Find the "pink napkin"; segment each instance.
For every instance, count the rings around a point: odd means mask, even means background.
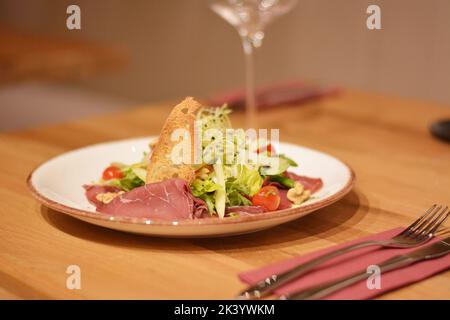
[[[302,277],[277,289],[275,293],[279,295],[292,292],[345,276],[365,269],[370,265],[376,265],[396,255],[403,254],[416,250],[418,248],[406,249],[378,249],[381,247],[369,247],[357,250],[335,258],[318,267]],[[366,281],[362,281],[326,297],[324,299],[330,300],[337,299],[368,299],[380,295],[384,293],[427,278],[437,273],[450,269],[450,254],[440,258],[421,262],[410,266],[383,274],[381,274],[381,289],[367,289]],[[307,261],[318,256],[352,244],[368,240],[381,240],[390,238],[401,231],[401,228],[391,230],[373,235],[342,244],[320,250],[316,252],[294,258],[267,266],[262,268],[241,273],[239,277],[242,281],[248,284],[253,284],[274,274],[287,270],[296,265]],[[440,240],[435,239],[427,244]]]
[[[321,86],[308,84],[298,81],[292,81],[290,82],[284,82],[262,87],[256,89],[256,101],[258,106],[258,110],[265,110],[280,105],[300,105],[305,102],[339,93],[337,87]],[[245,106],[245,89],[239,89],[237,90],[231,91],[219,94],[209,99],[209,104],[218,106],[226,103],[235,110],[243,110]]]

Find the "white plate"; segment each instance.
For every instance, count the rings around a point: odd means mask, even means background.
[[[355,177],[351,168],[339,160],[327,154],[311,149],[288,143],[281,143],[277,149],[299,163],[299,168],[290,168],[293,172],[312,177],[320,177],[325,185],[316,193],[313,198],[298,207],[255,215],[221,219],[215,218],[173,221],[151,220],[140,218],[116,217],[96,212],[95,207],[87,201],[82,186],[98,180],[101,173],[112,161],[127,163],[139,162],[144,151],[148,150],[148,143],[154,137],[145,137],[98,144],[65,153],[46,162],[33,171],[28,178],[28,185],[34,197],[45,205],[53,209],[90,223],[105,227],[122,231],[155,236],[178,237],[200,237],[233,235],[257,231],[275,226],[298,218],[337,201],[350,191],[354,183]]]

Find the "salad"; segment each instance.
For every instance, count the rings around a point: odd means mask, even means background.
[[[149,151],[144,153],[141,162],[130,164],[112,162],[103,172],[100,180],[89,188],[96,187],[95,197],[92,201],[100,211],[113,202],[127,203],[138,198],[139,189],[152,187],[152,193],[157,194],[159,189],[167,190],[169,181],[180,180],[186,185],[180,193],[185,193],[184,199],[192,199],[192,210],[188,217],[215,217],[222,218],[242,214],[252,214],[290,208],[301,204],[311,198],[312,193],[318,190],[322,184],[321,179],[300,176],[288,170],[299,165],[294,160],[283,154],[278,154],[271,142],[244,144],[241,139],[244,131],[229,137],[226,134],[231,127],[230,115],[231,111],[226,105],[221,107],[200,107],[195,113],[195,122],[201,129],[201,143],[202,161],[187,168],[193,172],[185,175],[186,167],[179,169],[176,179],[171,171],[171,176],[156,182],[148,182],[150,164],[167,158],[153,154],[163,148],[157,145],[164,143],[162,133],[158,140],[150,144]],[[243,150],[248,157],[259,161],[240,161]],[[203,208],[201,215],[197,216],[193,212],[199,207]],[[213,134],[207,129],[215,129]],[[167,202],[173,203],[174,197]],[[227,139],[218,139],[226,135]],[[153,198],[153,208],[155,203]]]

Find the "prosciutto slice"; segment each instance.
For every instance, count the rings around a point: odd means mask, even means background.
[[[279,189],[280,200],[280,204],[278,208],[278,210],[281,210],[291,208],[293,204],[287,197],[287,194],[288,190],[286,189]]]
[[[286,172],[285,176],[293,180],[301,183],[305,188],[305,189],[310,190],[312,194],[313,193],[317,191],[323,186],[323,182],[322,179],[318,178],[313,178],[305,176],[301,176],[296,174],[292,172]]]
[[[106,204],[96,202],[90,197],[99,193],[98,187],[86,187],[86,195],[96,206],[99,212],[116,216],[121,216],[156,219],[174,220],[200,218],[208,215],[208,208],[204,201],[193,196],[185,180],[177,178],[154,183],[147,184],[117,196],[110,203]],[[109,193],[115,191],[105,191]]]
[[[85,193],[86,197],[90,203],[97,207],[103,205],[103,203],[101,202],[96,198],[98,194],[107,193],[115,193],[121,191],[121,189],[116,187],[110,186],[90,185],[86,185],[84,186],[85,190]]]

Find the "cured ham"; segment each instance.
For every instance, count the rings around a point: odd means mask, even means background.
[[[280,200],[280,204],[279,205],[278,210],[281,210],[291,208],[293,204],[292,203],[287,197],[287,194],[288,190],[286,189],[279,189]]]
[[[116,193],[121,191],[121,189],[116,187],[111,186],[91,185],[85,185],[84,188],[86,197],[90,203],[97,207],[103,205],[103,203],[97,199],[98,194],[111,193]]]
[[[292,172],[286,172],[285,176],[295,181],[299,182],[304,186],[306,190],[310,190],[312,194],[313,193],[317,192],[323,185],[323,183],[322,179],[318,178],[313,178],[305,176],[301,176],[296,174]]]
[[[102,192],[113,192],[118,190],[108,189],[100,189],[106,187],[90,186],[86,187],[86,195],[92,204],[94,204],[99,212],[116,216],[124,216],[142,218],[173,220],[201,218],[208,215],[208,208],[204,201],[193,196],[185,180],[176,178],[149,184],[136,188],[131,191],[118,195],[110,202],[106,204],[100,203],[95,196]]]
[[[323,185],[323,183],[322,179],[318,178],[313,178],[305,176],[301,176],[296,174],[292,172],[286,172],[285,176],[293,180],[301,183],[305,188],[305,189],[310,190],[312,194],[313,193],[317,192]]]

